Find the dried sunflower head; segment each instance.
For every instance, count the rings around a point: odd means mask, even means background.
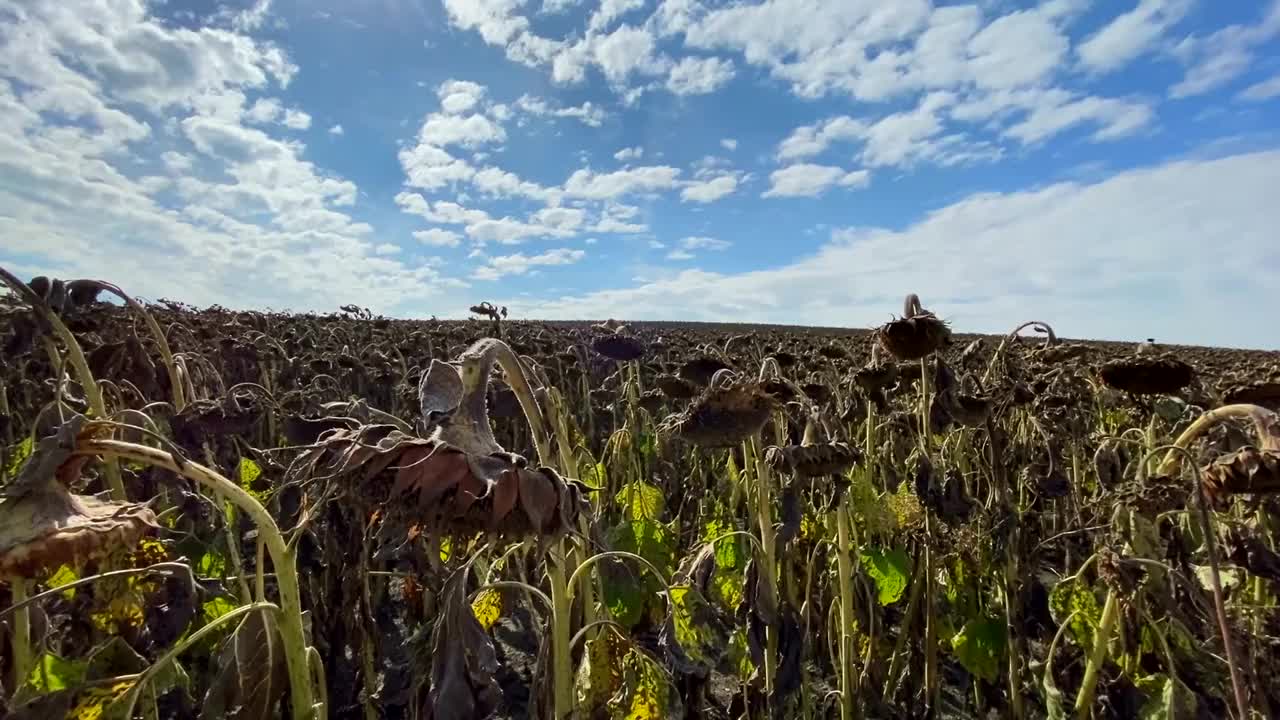
[[[1190,385],[1194,377],[1194,371],[1190,365],[1167,354],[1158,356],[1137,354],[1131,357],[1112,361],[1105,364],[1099,369],[1099,374],[1104,384],[1115,389],[1138,395],[1173,394]]]
[[[916,295],[912,294],[907,297],[904,317],[889,322],[877,329],[875,334],[878,342],[897,359],[905,361],[919,360],[933,353],[949,341],[951,332],[946,323],[939,319],[931,312],[923,310]]]
[[[821,444],[807,445],[773,446],[766,449],[764,458],[767,464],[776,471],[790,473],[803,477],[817,477],[842,474],[854,465],[860,457],[858,451],[843,442],[830,442]]]
[[[598,337],[591,342],[592,349],[597,353],[612,360],[620,362],[627,362],[639,359],[645,355],[646,349],[645,345],[637,339],[626,335],[612,333]]]
[[[754,381],[725,381],[715,383],[680,414],[669,416],[659,429],[692,444],[707,447],[731,447],[761,430],[778,402]]]

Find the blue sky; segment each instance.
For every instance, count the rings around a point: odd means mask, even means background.
[[[125,0],[0,0],[0,262],[24,275],[102,276],[141,296],[229,306],[330,310],[349,301],[402,317],[460,317],[480,299],[508,305],[516,317],[726,320],[860,326],[883,323],[911,291],[962,330],[1000,332],[1032,317],[1052,323],[1062,335],[1264,347],[1280,345],[1270,312],[1280,272],[1280,133],[1280,1],[1078,0],[944,2],[777,0],[247,0],[229,3]]]

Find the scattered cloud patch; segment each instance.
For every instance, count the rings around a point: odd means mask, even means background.
[[[837,167],[806,163],[799,163],[771,172],[770,177],[771,187],[761,195],[765,198],[817,197],[833,186],[850,187],[865,187],[870,181],[869,171],[863,170],[847,172]]]

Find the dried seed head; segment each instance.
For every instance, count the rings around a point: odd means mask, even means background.
[[[755,382],[740,382],[710,388],[681,413],[667,417],[660,429],[692,444],[707,447],[727,447],[735,445],[761,430],[777,403]]]
[[[860,456],[857,450],[842,442],[831,442],[822,444],[808,445],[772,446],[766,449],[764,458],[767,464],[777,472],[791,473],[801,477],[817,477],[843,474],[859,460]]]
[[[921,307],[918,296],[908,294],[904,309],[906,313],[904,317],[885,324],[876,330],[876,340],[897,359],[907,361],[919,360],[938,350],[950,337],[950,331],[946,323]]]
[[[646,351],[645,345],[635,338],[624,335],[614,333],[598,337],[592,341],[592,349],[597,353],[614,361],[625,362],[636,360],[644,356]]]
[[[1103,383],[1112,388],[1138,395],[1173,394],[1190,385],[1194,376],[1194,372],[1190,365],[1169,355],[1162,356],[1136,355],[1130,358],[1108,362],[1101,367],[1099,373]]]

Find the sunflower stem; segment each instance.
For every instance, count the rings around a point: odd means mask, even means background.
[[[32,666],[29,607],[22,605],[14,614],[11,638],[12,658],[12,689],[16,692],[25,682]],[[9,578],[11,599],[16,606],[23,603],[27,600],[26,578],[14,576]]]
[[[80,442],[73,454],[81,456],[115,456],[160,467],[188,478],[211,490],[213,495],[224,497],[248,515],[257,526],[275,569],[280,609],[280,633],[290,680],[292,720],[322,720],[326,709],[315,705],[311,670],[308,665],[307,646],[303,624],[301,602],[295,558],[286,545],[277,525],[268,511],[246,491],[214,470],[188,460],[179,463],[173,455],[158,449],[116,440],[91,439]]]

